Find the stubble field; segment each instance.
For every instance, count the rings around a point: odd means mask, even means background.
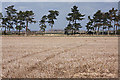
[[[116,37],[2,37],[2,77],[5,78],[82,78],[108,78],[117,78],[118,76],[118,38]]]

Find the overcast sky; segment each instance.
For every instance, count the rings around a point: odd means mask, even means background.
[[[116,2],[120,1],[120,0],[0,0],[3,2]]]
[[[66,20],[67,15],[70,11],[71,13],[71,9],[74,5],[78,6],[79,11],[80,9],[81,14],[85,14],[85,18],[86,18],[85,20],[81,21],[81,25],[84,27],[81,29],[85,30],[85,26],[88,21],[87,18],[87,16],[91,15],[89,16],[91,16],[98,10],[103,10],[101,11],[105,12],[114,7],[114,8],[118,8],[118,3],[117,1],[119,0],[114,0],[117,2],[3,2],[2,5],[2,10],[4,13],[4,8],[11,5],[15,5],[15,8],[18,10],[24,10],[22,11],[29,10],[33,10],[35,14],[35,20],[39,21],[40,20],[42,16],[46,14],[47,15],[49,10],[58,10],[60,14],[59,15],[57,21],[55,21],[54,29],[64,29],[68,23]],[[36,24],[29,24],[29,28],[32,30],[39,30],[39,26],[37,22]],[[114,1],[112,0],[103,0],[106,1]],[[47,30],[50,29],[49,25],[47,29]],[[25,0],[23,1],[27,1],[29,0]],[[33,1],[37,1],[39,0],[35,0]],[[85,1],[89,1],[91,0],[87,0]],[[19,1],[21,0],[17,0]]]

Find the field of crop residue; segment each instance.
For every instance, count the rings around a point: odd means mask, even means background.
[[[5,78],[82,78],[108,78],[117,78],[118,76],[118,37],[2,37],[2,77]]]

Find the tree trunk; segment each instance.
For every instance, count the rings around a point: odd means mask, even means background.
[[[116,26],[115,35],[117,35],[117,30],[118,26]]]
[[[10,32],[10,24],[8,27],[8,31]]]
[[[20,28],[19,30],[19,36],[20,34]]]
[[[108,28],[108,36],[109,34],[109,26]]]
[[[104,25],[103,28],[102,35],[104,35]]]
[[[98,25],[97,35],[99,35],[99,27]]]
[[[9,28],[9,33],[10,31],[10,26]]]
[[[94,28],[93,30],[93,36],[94,34]]]
[[[95,27],[93,27],[93,36],[95,33]],[[95,22],[93,22],[93,25],[95,25]]]
[[[27,36],[28,25],[28,21],[26,21],[26,29],[25,36]]]
[[[103,28],[102,35],[104,35],[104,30]]]
[[[96,32],[96,26],[95,28],[95,34]]]
[[[116,25],[115,34],[116,36],[117,31],[117,27]]]
[[[74,34],[75,36],[76,32],[76,18],[75,20],[75,24],[74,28],[75,26]]]
[[[6,35],[6,25],[5,28],[4,34]]]
[[[115,24],[115,20],[114,23],[114,33],[116,36]]]
[[[117,30],[118,26],[116,26],[115,35],[117,34]],[[117,23],[118,25],[118,22]]]
[[[89,30],[88,28],[87,33],[88,35]]]
[[[72,32],[72,36],[74,32],[74,31],[73,29]]]
[[[51,35],[53,32],[53,25],[51,25]]]

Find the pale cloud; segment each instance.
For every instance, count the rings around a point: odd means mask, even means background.
[[[0,1],[5,2],[119,2],[120,0],[0,0]]]

